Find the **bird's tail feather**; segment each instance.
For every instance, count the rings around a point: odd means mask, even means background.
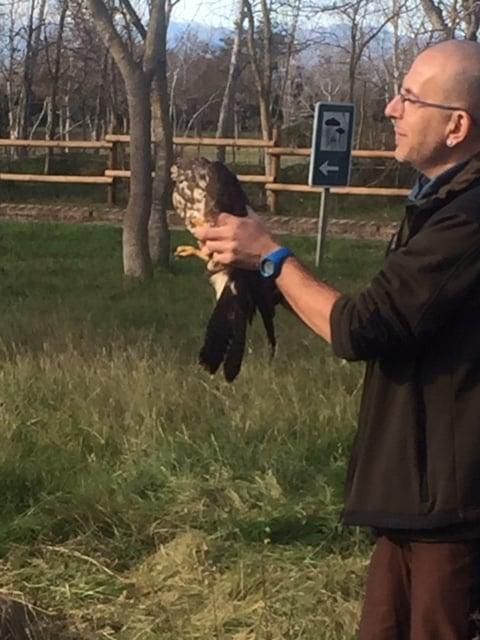
[[[212,374],[216,372],[222,363],[225,377],[228,382],[234,381],[240,370],[245,350],[247,324],[251,320],[252,314],[251,307],[243,289],[232,290],[232,284],[228,283],[224,288],[218,300],[207,326],[204,343],[199,355],[199,363]]]
[[[228,344],[231,338],[231,327],[228,319],[232,312],[233,296],[227,283],[219,298],[207,325],[204,342],[199,354],[199,363],[212,374],[216,373],[224,359]]]
[[[230,320],[231,332],[231,338],[227,346],[223,366],[225,378],[228,382],[232,382],[236,377],[240,371],[245,350],[246,340],[246,334],[248,318],[248,310],[238,304],[239,301],[237,297],[235,300],[235,309],[233,315]]]
[[[258,272],[250,272],[250,284],[249,289],[252,296],[254,306],[258,311],[261,317],[271,349],[271,356],[275,355],[276,345],[276,338],[273,320],[275,315],[274,285],[269,281],[265,280]]]
[[[222,364],[225,377],[228,382],[233,381],[240,371],[245,350],[247,326],[250,324],[257,309],[262,319],[270,346],[272,358],[275,352],[276,340],[273,320],[275,313],[275,291],[271,283],[264,280],[258,273],[245,271],[239,273],[234,271],[225,285],[207,325],[205,340],[199,355],[199,363],[212,374],[216,373]]]

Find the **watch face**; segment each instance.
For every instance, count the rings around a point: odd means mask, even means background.
[[[275,271],[275,265],[273,261],[268,259],[265,259],[262,265],[262,272],[265,277],[269,277],[273,275]]]

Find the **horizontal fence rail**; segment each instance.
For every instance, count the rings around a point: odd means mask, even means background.
[[[72,184],[112,184],[113,178],[105,176],[81,176],[59,175],[29,174],[0,173],[0,181],[31,182],[59,183]]]
[[[48,148],[63,148],[67,149],[71,148],[90,149],[111,149],[113,145],[111,142],[103,141],[67,141],[45,140],[32,140],[10,139],[0,139],[0,147],[15,147]]]
[[[131,171],[118,168],[119,145],[129,144],[131,137],[127,134],[110,134],[100,141],[77,141],[0,139],[0,148],[20,147],[24,148],[106,150],[108,154],[108,166],[103,175],[95,176],[0,173],[0,181],[75,184],[90,184],[107,185],[108,204],[115,204],[117,199],[116,187],[119,180],[130,180]],[[231,147],[232,149],[247,148],[263,150],[270,159],[265,174],[240,174],[236,177],[242,182],[262,185],[270,197],[270,206],[273,213],[276,209],[278,193],[287,192],[314,194],[321,194],[326,190],[322,187],[312,187],[306,184],[283,183],[279,181],[282,157],[310,157],[312,149],[281,146],[277,135],[271,140],[246,138],[174,137],[174,144],[179,147],[193,146],[202,147]],[[386,187],[368,187],[349,186],[329,188],[331,194],[344,195],[401,197],[409,194],[409,189]],[[394,152],[386,150],[354,150],[351,155],[355,158],[371,159],[378,158],[390,159],[394,158]]]
[[[246,175],[242,174],[236,174],[237,178],[242,182],[259,183],[264,184],[272,182],[274,176],[267,176],[259,174]],[[131,170],[113,170],[107,169],[105,171],[105,175],[113,178],[130,179],[131,175]],[[152,172],[152,177],[154,177],[154,172]]]
[[[362,196],[366,195],[383,196],[405,196],[410,193],[410,189],[393,188],[371,187],[329,187],[330,193],[340,195],[353,195]],[[308,185],[302,185],[286,183],[267,183],[265,186],[266,190],[277,191],[320,194],[324,191],[324,187],[311,187]]]
[[[311,148],[280,147],[268,148],[267,153],[272,156],[289,156],[310,157],[311,153]],[[352,150],[352,156],[358,158],[394,158],[395,156],[393,151],[377,150]]]
[[[174,137],[173,141],[175,145],[184,146],[204,146],[227,147],[250,148],[272,148],[275,144],[275,140],[264,140],[244,138],[216,138],[194,137]],[[109,134],[105,136],[105,141],[113,143],[130,143],[130,136],[127,134]]]

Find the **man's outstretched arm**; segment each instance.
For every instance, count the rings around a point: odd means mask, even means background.
[[[287,259],[279,276],[276,281],[278,287],[293,310],[302,321],[329,343],[332,341],[330,319],[334,304],[341,295],[338,291],[313,277],[301,264],[297,259],[292,257]]]

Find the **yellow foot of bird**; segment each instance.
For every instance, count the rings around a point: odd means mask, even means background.
[[[201,249],[191,246],[186,245],[182,245],[177,247],[174,253],[174,257],[197,257],[205,262],[209,262],[210,258],[207,254],[203,253]]]

